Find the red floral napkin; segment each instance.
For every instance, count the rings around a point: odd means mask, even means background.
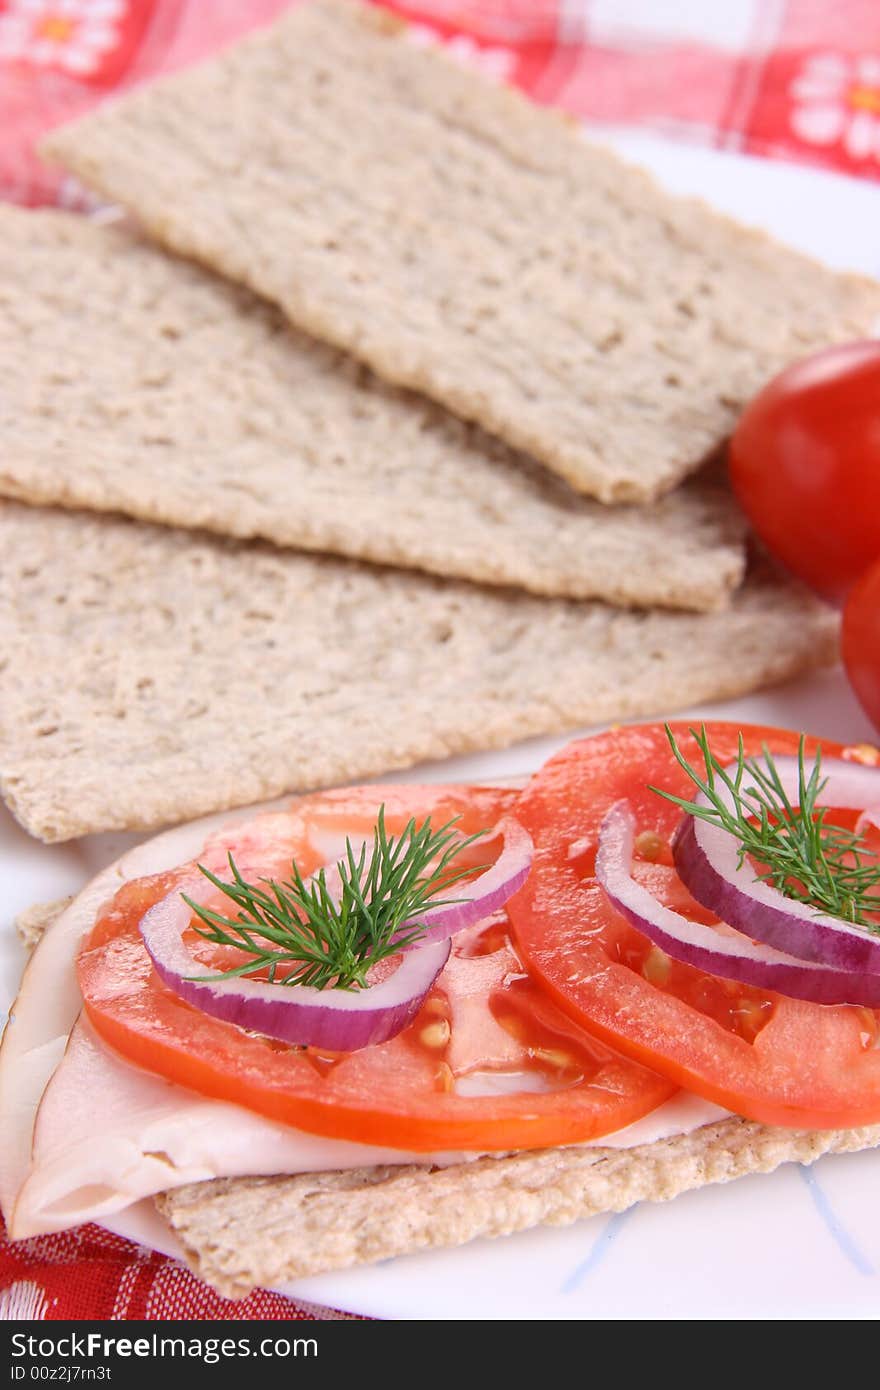
[[[416,23],[420,42],[441,45],[496,79],[516,84],[541,103],[556,104],[592,122],[645,128],[705,145],[826,166],[849,174],[880,179],[880,4],[873,0],[741,0],[685,5],[676,0],[422,0],[413,4],[387,4]],[[107,95],[192,62],[253,26],[270,22],[291,0],[54,0],[0,0],[0,197],[28,204],[51,202],[85,209],[90,198],[77,184],[41,164],[33,149],[42,132],[88,109]],[[300,1306],[263,1291],[238,1304],[221,1299],[179,1264],[90,1226],[68,1234],[8,1244],[0,1222],[0,1317],[162,1319],[306,1318],[337,1315]]]

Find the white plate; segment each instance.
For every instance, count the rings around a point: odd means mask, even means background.
[[[284,1290],[305,1300],[384,1318],[497,1319],[633,1318],[718,1319],[870,1319],[880,1314],[880,1152],[828,1158],[809,1170],[792,1167],[679,1197],[671,1207],[643,1205],[620,1217],[592,1219],[563,1230],[538,1229],[512,1238],[392,1260],[370,1268],[302,1281]],[[812,171],[677,147],[651,137],[622,133],[613,142],[626,154],[649,165],[676,191],[699,193],[731,213],[764,227],[839,266],[880,274],[880,188]],[[0,924],[0,1009],[9,1008],[25,956],[12,931],[13,915],[28,904],[74,891],[139,836],[95,836],[63,846],[45,847],[28,838],[0,807],[0,864],[4,893]],[[793,727],[853,743],[875,737],[837,671],[741,700],[684,713]],[[507,751],[453,760],[386,780],[476,778],[521,772],[536,767],[567,740],[539,739]],[[167,1235],[141,1209],[117,1220],[115,1228],[168,1249]]]

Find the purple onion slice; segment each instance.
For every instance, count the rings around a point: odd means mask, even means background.
[[[419,945],[445,940],[463,929],[473,926],[500,910],[525,882],[531,867],[534,849],[530,835],[515,818],[508,816],[501,819],[491,837],[503,836],[503,848],[498,858],[491,867],[470,883],[454,884],[450,890],[456,901],[430,908],[419,916],[405,923],[401,930],[408,930],[417,925],[426,927],[425,935],[419,941]]]
[[[490,843],[499,836],[503,836],[503,848],[495,863],[469,883],[454,883],[449,890],[455,901],[441,902],[402,924],[399,933],[405,933],[420,925],[425,928],[424,936],[419,938],[419,945],[445,940],[465,929],[473,926],[499,911],[525,882],[530,871],[534,850],[530,835],[514,817],[508,816],[501,819],[494,830],[479,843]],[[331,897],[337,899],[343,889],[338,863],[324,869],[326,887]]]
[[[787,896],[768,882],[757,880],[755,868],[746,860],[739,864],[738,841],[728,831],[691,816],[685,816],[673,840],[673,857],[678,874],[694,898],[723,921],[749,937],[801,958],[849,972],[868,971],[880,975],[880,936],[861,926],[816,910]],[[826,781],[820,800],[828,808],[866,809],[869,817],[875,815],[880,795],[880,769],[838,760],[826,760],[821,767]],[[773,758],[781,782],[793,806],[798,802],[800,770],[797,757]],[[716,790],[733,811],[733,794],[718,780]],[[708,805],[703,792],[694,797],[695,803]],[[733,777],[737,768],[731,767],[726,770]]]
[[[196,902],[207,895],[203,879],[179,887],[147,911],[140,924],[141,935],[158,975],[171,990],[206,1014],[293,1045],[310,1045],[334,1051],[351,1051],[383,1042],[399,1033],[411,1021],[450,956],[450,940],[415,946],[401,954],[396,970],[378,983],[362,990],[324,989],[298,985],[289,986],[232,976],[208,980],[191,978],[202,973],[206,967],[190,954],[182,938],[193,914],[179,894],[183,891]]]
[[[595,874],[615,909],[670,957],[715,976],[733,980],[793,997],[823,1004],[847,1003],[880,1008],[880,975],[847,972],[797,958],[763,944],[757,944],[728,927],[711,927],[691,920],[661,903],[631,876],[635,819],[628,801],[617,801],[608,812],[601,825]]]

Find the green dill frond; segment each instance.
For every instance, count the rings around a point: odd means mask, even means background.
[[[456,832],[457,817],[435,831],[428,817],[420,827],[411,818],[400,837],[387,836],[383,805],[379,811],[370,855],[365,843],[357,854],[347,838],[345,856],[335,867],[339,882],[329,885],[325,868],[306,881],[293,861],[289,879],[246,882],[229,853],[230,882],[225,882],[201,864],[198,869],[239,911],[231,918],[182,896],[202,925],[194,929],[212,944],[236,948],[252,958],[223,973],[225,977],[246,976],[266,969],[269,981],[284,985],[307,985],[317,988],[364,988],[370,968],[419,941],[426,929],[420,925],[405,926],[427,910],[460,901],[436,896],[454,883],[486,867],[452,869],[453,860],[486,831],[462,838]]]
[[[820,750],[808,767],[803,736],[800,741],[798,805],[791,804],[769,749],[764,744],[761,758],[746,758],[741,734],[736,761],[730,774],[710,750],[706,727],[690,731],[698,745],[704,766],[696,771],[682,752],[669,725],[664,726],[675,759],[709,804],[703,805],[652,786],[650,790],[679,806],[684,812],[729,832],[737,839],[740,865],[750,855],[763,866],[756,879],[767,881],[786,896],[832,916],[880,933],[880,927],[866,916],[880,909],[880,863],[861,835],[828,821],[828,808],[820,804],[825,781],[822,776]],[[719,788],[729,793],[730,806]]]

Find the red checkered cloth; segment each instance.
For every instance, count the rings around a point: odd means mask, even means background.
[[[423,42],[440,44],[496,78],[517,84],[539,102],[558,105],[594,124],[649,127],[674,138],[829,167],[853,175],[880,179],[880,4],[872,0],[726,0],[717,4],[661,0],[419,0],[415,3],[387,0],[387,5],[413,21]],[[24,203],[58,202],[71,207],[88,205],[83,189],[38,162],[33,147],[44,130],[89,108],[105,95],[190,63],[253,26],[270,22],[291,0],[78,0],[0,0],[0,196]]]
[[[496,79],[514,83],[541,103],[556,104],[592,123],[615,127],[647,126],[662,134],[715,147],[810,163],[873,179],[880,178],[880,3],[872,0],[730,0],[715,4],[664,0],[423,0],[416,4],[387,5],[412,20],[422,43],[439,44]],[[45,130],[86,110],[107,95],[187,64],[288,8],[289,0],[58,0],[0,0],[0,197],[28,204],[53,202],[72,207],[89,206],[84,189],[38,162],[33,146]],[[65,1318],[307,1318],[323,1315],[266,1292],[235,1304],[219,1298],[180,1265],[93,1227],[10,1246],[0,1224],[0,1317]]]
[[[49,1320],[319,1320],[348,1318],[352,1315],[293,1302],[279,1295],[260,1289],[241,1301],[230,1301],[217,1294],[181,1264],[90,1224],[63,1234],[38,1237],[12,1243],[5,1239],[5,1228],[0,1217],[0,1320],[44,1319]]]

